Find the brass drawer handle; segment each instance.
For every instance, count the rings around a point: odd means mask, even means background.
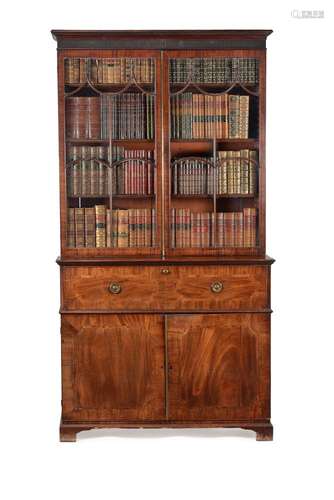
[[[116,283],[111,283],[108,288],[109,292],[114,294],[118,294],[120,293],[122,289],[120,284]]]
[[[165,268],[160,270],[161,274],[168,275],[166,274],[170,274],[170,270]]]
[[[223,287],[223,283],[218,281],[211,283],[211,291],[215,293],[220,293],[222,291]]]

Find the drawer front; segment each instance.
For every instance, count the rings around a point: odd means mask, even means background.
[[[62,308],[66,310],[137,311],[215,311],[227,310],[236,311],[244,310],[249,311],[266,309],[270,306],[269,295],[269,267],[258,265],[247,266],[243,265],[200,266],[196,265],[180,266],[139,266],[97,267],[92,266],[82,267],[63,267],[62,272],[62,287],[63,293]]]
[[[158,269],[152,266],[130,266],[108,267],[98,267],[89,266],[85,267],[66,267],[62,269],[63,308],[67,310],[83,310],[120,311],[124,310],[131,311],[147,311],[156,309],[160,309],[159,304],[160,296],[159,283],[156,277],[159,276]],[[120,291],[116,288],[120,285]]]
[[[187,266],[169,267],[170,274],[165,275],[162,290],[162,301],[166,310],[204,311],[235,310],[261,310],[269,307],[269,294],[268,290],[269,270],[268,266],[254,266],[223,265],[221,266]]]

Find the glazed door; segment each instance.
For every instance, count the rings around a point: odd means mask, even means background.
[[[226,420],[224,421],[269,418],[269,316],[265,314],[210,314],[208,315],[188,315],[168,316],[167,322],[168,338],[168,416],[170,420],[194,421]]]
[[[75,315],[69,314],[62,317],[62,361],[63,381],[62,394],[63,420],[76,421],[130,420],[155,420],[165,418],[165,378],[163,317],[156,315],[117,315],[105,314],[93,315],[85,314]]]

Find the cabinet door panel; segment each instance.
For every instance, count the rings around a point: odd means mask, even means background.
[[[65,315],[62,320],[62,356],[63,378],[63,419],[68,420],[142,420],[163,418],[165,413],[164,400],[164,338],[162,317],[155,315]]]
[[[169,403],[169,418],[173,420],[235,420],[265,418],[269,417],[269,316],[265,314],[222,314],[220,315],[185,315],[168,317]]]

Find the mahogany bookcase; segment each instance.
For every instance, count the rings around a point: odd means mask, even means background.
[[[75,441],[77,432],[94,428],[167,427],[235,427],[254,430],[258,440],[272,440],[273,432],[270,417],[270,271],[273,260],[265,254],[265,191],[266,39],[271,30],[151,31],[75,31],[53,30],[52,34],[58,45],[58,78],[61,254],[58,260],[61,278],[62,409],[60,440]]]

